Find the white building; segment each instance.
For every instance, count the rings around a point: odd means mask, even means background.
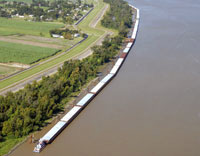
[[[75,39],[76,38],[81,36],[79,35],[81,34],[78,33],[74,34]]]

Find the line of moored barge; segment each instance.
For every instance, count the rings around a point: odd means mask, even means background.
[[[38,153],[48,144],[52,142],[55,138],[66,126],[70,124],[70,123],[86,106],[103,88],[104,87],[108,84],[117,73],[125,60],[128,53],[133,45],[136,38],[137,33],[139,24],[139,20],[140,16],[139,13],[139,9],[134,7],[135,6],[129,5],[134,9],[135,9],[137,13],[136,12],[135,22],[131,38],[122,53],[111,70],[110,73],[105,76],[93,89],[76,104],[60,121],[47,133],[41,138],[36,146],[33,151]]]

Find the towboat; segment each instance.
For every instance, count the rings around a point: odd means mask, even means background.
[[[33,152],[40,153],[42,150],[46,145],[46,143],[42,140],[40,139],[33,151]]]

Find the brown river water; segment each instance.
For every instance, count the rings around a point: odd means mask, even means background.
[[[10,155],[15,156],[112,156],[200,156],[200,44],[197,42],[200,41],[200,0],[129,0],[129,3],[133,4],[141,10],[141,17],[140,26],[136,42],[123,66],[117,76],[87,107],[58,137],[39,154],[32,152],[34,146],[27,143],[23,144]],[[43,130],[40,135],[44,134],[46,130]]]

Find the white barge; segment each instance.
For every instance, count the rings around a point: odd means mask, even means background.
[[[108,84],[117,73],[125,60],[126,57],[130,50],[133,45],[136,38],[137,33],[139,25],[139,17],[140,19],[139,9],[134,7],[135,6],[130,5],[132,8],[136,10],[136,15],[135,22],[132,34],[131,39],[127,45],[111,70],[110,73],[105,76],[95,87],[74,106],[53,128],[40,139],[33,151],[38,153],[42,151],[42,150],[46,145],[50,143],[55,139],[57,135],[59,135],[62,130],[80,113],[95,96]]]

